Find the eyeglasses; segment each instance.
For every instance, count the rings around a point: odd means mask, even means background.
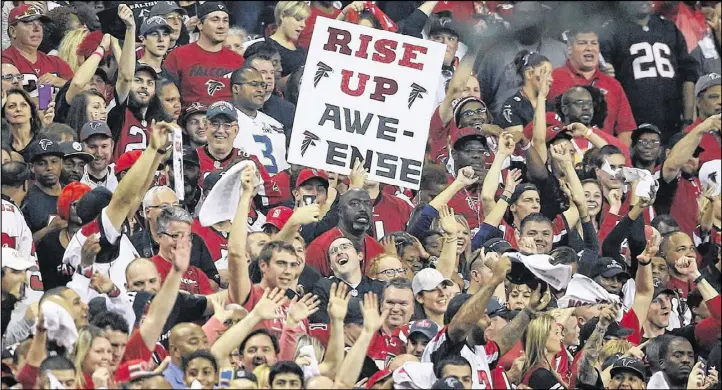
[[[481,115],[486,113],[487,109],[485,107],[481,107],[475,110],[468,110],[462,111],[460,115],[462,119],[463,118],[467,118],[471,117],[475,115]]]
[[[477,149],[473,148],[464,148],[459,150],[465,154],[471,155],[475,155],[477,154],[486,156],[490,156],[490,154],[488,150],[481,148]]]
[[[263,81],[245,81],[241,82],[236,83],[240,85],[246,84],[249,85],[254,88],[259,88],[266,89],[267,87],[267,83]]]
[[[190,233],[174,233],[174,234],[163,232],[164,233],[159,233],[166,236],[173,240],[175,242],[176,242],[182,239],[188,238],[190,237]]]
[[[233,127],[233,123],[224,123],[217,121],[211,121],[210,124],[212,128],[212,129],[216,130],[220,128],[221,128],[225,131],[230,131]]]
[[[178,14],[169,14],[164,18],[169,22],[178,22],[182,21],[182,16]]]
[[[24,80],[24,75],[22,74],[7,74],[2,76],[2,80],[7,82],[11,82],[15,81],[20,83]]]
[[[645,147],[656,147],[660,145],[662,143],[658,140],[648,140],[640,139],[638,142],[639,145]]]
[[[167,207],[178,207],[181,205],[178,203],[169,204],[167,203],[161,203],[163,204],[155,205],[151,205],[146,207],[146,209],[164,208]]]
[[[354,247],[352,243],[343,243],[336,247],[333,247],[329,249],[329,255],[333,255],[341,251],[353,248]]]
[[[406,270],[405,268],[401,268],[395,269],[391,268],[393,269],[387,269],[383,271],[379,271],[378,274],[380,275],[382,274],[388,277],[396,277],[396,275],[401,275],[405,274]]]

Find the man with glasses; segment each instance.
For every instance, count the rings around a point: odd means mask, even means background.
[[[3,106],[7,91],[13,88],[17,89],[22,88],[23,79],[23,75],[19,71],[15,65],[8,63],[2,63],[2,86]]]
[[[256,155],[266,168],[270,175],[274,175],[289,168],[289,164],[286,160],[286,137],[283,126],[281,123],[260,111],[265,102],[267,84],[262,73],[258,70],[250,66],[250,64],[232,72],[231,79],[232,101],[237,111],[239,126],[244,131],[237,136],[233,145],[239,148],[249,144],[249,135],[257,147],[251,154]]]
[[[182,31],[182,26],[184,22],[184,16],[187,16],[187,11],[181,7],[174,1],[158,1],[150,10],[146,21],[155,17],[161,17],[166,21],[170,31],[168,47],[166,52],[162,53],[162,58],[169,54],[172,50],[180,46],[178,41]],[[143,58],[147,53],[143,53]]]
[[[641,124],[637,129],[632,132],[631,137],[632,146],[631,153],[632,164],[634,168],[645,169],[652,173],[656,172],[656,168],[660,162],[663,150],[662,145],[662,133],[657,127],[651,124]]]
[[[13,64],[24,77],[22,82],[23,86],[33,97],[37,97],[37,85],[42,84],[49,84],[56,88],[60,88],[73,77],[73,72],[69,65],[58,56],[49,56],[38,50],[43,38],[43,23],[49,20],[47,16],[43,15],[40,9],[28,4],[23,4],[11,9],[8,19],[8,35],[11,40],[11,46],[2,52],[2,64]]]

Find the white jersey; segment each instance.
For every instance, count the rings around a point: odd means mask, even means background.
[[[239,131],[234,141],[234,147],[245,151],[256,156],[265,167],[269,174],[272,176],[291,167],[286,159],[286,137],[282,124],[271,117],[257,110],[256,115],[253,119],[237,109]],[[252,141],[255,145],[248,145]]]
[[[11,202],[2,199],[2,237],[1,241],[2,245],[15,249],[24,257],[32,258],[38,266],[31,232],[20,209]],[[23,300],[18,304],[13,312],[13,318],[22,318],[28,305],[39,300],[44,291],[43,288],[41,274],[38,270],[26,270],[27,275],[28,285],[23,292]]]
[[[472,389],[489,389],[493,388],[491,372],[489,367],[495,367],[500,357],[498,345],[494,341],[489,341],[484,345],[477,345],[471,347],[464,341],[454,345],[449,341],[446,333],[448,326],[444,326],[437,334],[427,345],[421,358],[421,362],[433,362],[432,357],[433,353],[440,350],[441,356],[435,357],[435,359],[443,359],[446,355],[457,354],[460,350],[460,355],[468,361],[472,370]]]

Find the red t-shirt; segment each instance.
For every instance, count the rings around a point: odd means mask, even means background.
[[[398,197],[380,192],[373,207],[372,228],[375,238],[379,240],[388,233],[399,231],[404,231],[412,211],[411,205]]]
[[[276,336],[280,338],[285,322],[286,324],[290,302],[287,298],[280,308],[282,316],[280,318],[272,320],[264,320],[258,323],[253,329],[266,329]],[[253,284],[246,301],[242,306],[249,312],[251,312],[255,306],[261,299],[265,290],[260,284]],[[303,328],[302,334],[307,332],[308,326],[308,320],[304,320],[302,324]],[[229,299],[229,303],[235,303],[230,298]]]
[[[149,361],[152,357],[152,351],[148,349],[140,333],[139,329],[135,329],[129,338],[128,341],[125,352],[121,360],[120,364],[124,363],[128,361],[137,360]]]
[[[343,236],[342,232],[337,226],[317,238],[307,247],[306,254],[306,264],[317,270],[322,276],[327,277],[333,275],[330,265],[330,260],[328,254],[329,247],[332,241],[339,237]],[[384,248],[380,243],[367,234],[365,234],[365,238],[362,244],[363,257],[361,267],[364,271],[364,274],[367,274],[369,264],[369,260],[380,254],[384,253]]]
[[[179,80],[180,86],[180,93],[184,108],[197,101],[208,106],[217,101],[227,101],[231,99],[231,90],[230,77],[232,72],[243,65],[244,60],[240,55],[225,47],[217,52],[209,52],[203,49],[196,43],[192,43],[180,47],[171,52],[163,63],[164,67],[168,72]]]
[[[472,230],[478,228],[484,219],[484,213],[479,196],[479,187],[476,186],[473,192],[465,188],[454,195],[448,203],[449,208],[454,210],[455,214],[459,214],[464,216]],[[449,175],[447,181],[450,185],[454,181],[454,177]]]
[[[189,266],[187,271],[182,275],[180,289],[195,294],[207,295],[213,293],[209,280],[205,273],[195,266]],[[173,266],[171,263],[159,255],[156,255],[151,258],[164,282]]]
[[[228,269],[226,261],[227,255],[228,234],[226,233],[220,232],[209,226],[208,227],[202,226],[197,218],[193,220],[192,228],[192,232],[199,236],[205,243],[211,255],[212,260],[216,265],[216,269]]]
[[[428,141],[430,145],[430,154],[435,163],[442,163],[447,159],[449,154],[448,147],[448,141],[449,131],[448,127],[444,125],[440,117],[439,108],[438,106],[432,115],[429,126],[429,134]]]
[[[680,230],[692,237],[695,229],[698,223],[698,198],[701,193],[701,186],[698,178],[694,177],[690,179],[686,179],[680,175],[670,211],[670,215],[678,222]],[[719,149],[716,150],[719,154]]]
[[[668,280],[667,287],[672,289],[679,294],[680,299],[686,299],[690,291],[696,288],[696,284],[693,282],[684,281],[670,275],[669,282]]]
[[[604,95],[608,108],[608,113],[604,123],[604,131],[612,135],[617,135],[635,130],[637,126],[634,119],[628,99],[621,85],[615,78],[601,72],[596,68],[595,72],[590,79],[587,79],[573,68],[568,60],[565,65],[555,69],[552,73],[553,81],[549,93],[548,99],[551,100],[560,95],[573,86],[582,85],[590,85],[600,89]]]
[[[704,135],[703,136],[699,146],[706,150],[699,155],[700,165],[711,160],[720,159],[720,150],[722,147],[722,143],[718,132],[711,132]],[[694,122],[684,129],[684,132],[688,133],[704,121],[706,119],[698,117]]]
[[[31,62],[23,56],[13,45],[2,52],[2,64],[13,64],[23,76],[23,86],[30,85],[30,92],[32,97],[37,97],[37,80],[42,76],[48,73],[52,74],[68,81],[72,79],[73,75],[73,71],[67,63],[59,57],[55,56],[49,56],[42,52],[38,51],[35,64]]]
[[[341,12],[339,9],[333,8],[332,13],[328,14],[324,12],[320,9],[314,6],[310,7],[311,12],[305,22],[305,28],[302,30],[296,43],[296,45],[308,51],[316,20],[319,17],[323,17],[332,19],[336,19],[336,18]]]

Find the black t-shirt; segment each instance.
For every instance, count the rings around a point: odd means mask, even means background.
[[[55,98],[55,113],[54,122],[59,123],[65,123],[67,118],[68,113],[70,108],[70,103],[66,101],[66,95],[72,80],[68,80],[60,89],[57,94]]]
[[[538,368],[529,376],[528,381],[528,386],[534,389],[547,389],[551,390],[556,389],[563,389],[564,387],[557,379],[555,375],[550,371],[544,368]]]
[[[61,272],[62,259],[66,248],[60,244],[60,239],[61,230],[57,230],[49,233],[36,245],[36,254],[42,279],[44,291],[60,286],[64,286],[72,280],[72,276]]]
[[[32,233],[35,233],[48,225],[50,221],[49,216],[57,216],[57,203],[58,197],[45,194],[36,184],[30,186],[21,206],[21,209],[25,217],[26,222]]]
[[[500,118],[498,120],[500,127],[505,128],[516,126],[525,126],[533,120],[534,114],[534,109],[530,101],[520,89],[513,95],[506,100],[502,106]]]
[[[319,299],[319,310],[315,313],[311,315],[309,319],[311,323],[328,323],[329,319],[327,309],[330,293],[330,288],[333,283],[346,283],[333,275],[324,279],[319,279],[312,291]],[[356,288],[349,287],[353,297],[361,297],[368,292],[373,292],[380,296],[383,292],[386,283],[379,280],[373,279],[363,275],[361,281]],[[353,291],[356,291],[355,295]]]
[[[305,64],[307,53],[303,48],[297,46],[296,50],[290,50],[284,47],[273,39],[268,38],[268,41],[272,43],[279,52],[281,59],[282,69],[281,76],[284,77],[292,73]]]
[[[287,141],[287,145],[290,144],[291,134],[295,113],[295,105],[277,96],[272,94],[268,100],[264,104],[264,105],[260,111],[266,114],[279,122],[283,125]]]

